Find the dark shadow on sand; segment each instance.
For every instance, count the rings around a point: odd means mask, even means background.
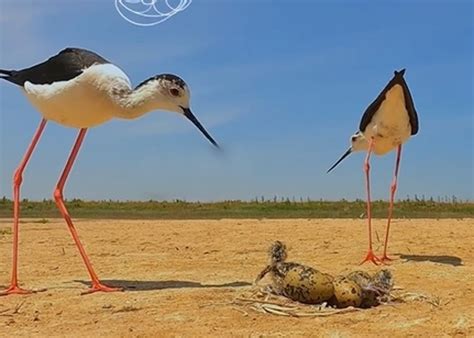
[[[196,288],[236,288],[248,286],[252,285],[251,283],[239,281],[221,284],[203,284],[198,282],[186,281],[164,280],[166,281],[150,281],[128,280],[121,280],[112,279],[108,280],[101,280],[101,282],[109,286],[116,287],[120,287],[127,291],[147,291],[167,289]],[[75,280],[75,282],[78,282],[88,286],[90,286],[90,281],[80,280]]]
[[[398,254],[400,258],[401,259],[405,259],[406,261],[425,262],[427,261],[455,266],[462,266],[463,262],[461,258],[456,256],[442,255],[412,255]]]

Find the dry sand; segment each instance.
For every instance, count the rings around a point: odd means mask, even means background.
[[[0,336],[10,337],[25,336],[207,336],[316,336],[339,337],[376,335],[385,336],[474,336],[474,219],[454,220],[394,220],[390,249],[397,259],[390,266],[398,286],[405,290],[440,297],[441,306],[418,302],[390,305],[322,318],[302,318],[284,317],[250,311],[245,312],[230,302],[247,288],[266,263],[266,249],[273,240],[280,239],[289,246],[289,260],[307,264],[329,273],[336,274],[356,269],[366,249],[366,224],[364,220],[185,220],[181,221],[77,220],[77,228],[95,267],[102,280],[112,285],[127,287],[125,292],[81,296],[88,280],[86,271],[63,221],[58,219],[45,224],[26,222],[20,226],[20,281],[23,286],[47,291],[26,296],[0,297]],[[0,237],[0,286],[6,286],[9,282],[12,235],[3,233]],[[374,220],[379,236],[383,236],[384,220]],[[0,220],[0,230],[10,228],[10,220]],[[362,268],[371,271],[377,270],[373,265],[365,264]],[[376,240],[375,247],[380,253],[381,243]]]

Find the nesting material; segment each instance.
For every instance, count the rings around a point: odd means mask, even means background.
[[[234,308],[245,315],[249,315],[247,311],[253,311],[264,314],[291,317],[326,317],[353,312],[364,311],[359,307],[355,307],[351,306],[343,308],[336,308],[325,302],[321,304],[306,304],[292,300],[284,296],[276,295],[270,287],[267,286],[255,287],[244,290],[237,295],[230,304],[238,307]],[[440,298],[424,294],[409,292],[404,292],[402,288],[397,287],[388,295],[389,299],[387,303],[392,305],[416,302],[427,303],[435,307],[441,306],[442,302]],[[386,304],[385,301],[378,304]]]
[[[326,317],[351,312],[360,311],[361,309],[352,307],[342,308],[335,308],[328,305],[326,301],[321,304],[306,304],[292,300],[284,296],[275,295],[267,286],[262,288],[254,288],[245,290],[238,295],[232,302],[233,305],[237,305],[244,308],[244,309],[266,314],[289,317]]]

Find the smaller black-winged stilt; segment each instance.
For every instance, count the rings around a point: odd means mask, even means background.
[[[23,172],[48,120],[54,121],[61,125],[80,129],[79,133],[66,164],[54,191],[54,198],[59,209],[67,224],[91,278],[92,286],[88,292],[120,290],[101,284],[81,243],[63,199],[63,189],[88,128],[100,125],[113,118],[134,119],[154,110],[164,110],[182,114],[194,124],[215,147],[219,146],[192,113],[190,107],[190,91],[185,82],[176,75],[164,74],[154,76],[144,81],[135,88],[131,88],[131,82],[125,73],[119,68],[94,52],[77,48],[66,48],[43,63],[21,70],[0,70],[0,78],[20,86],[33,106],[42,114],[43,118],[13,178],[13,189],[14,209],[12,275],[10,287],[0,295],[29,293],[29,291],[19,287],[17,275],[18,261],[18,229],[20,205],[20,190]]]
[[[394,72],[394,76],[378,96],[368,107],[362,117],[358,131],[350,138],[351,146],[342,156],[327,172],[332,170],[345,158],[353,152],[360,151],[368,151],[364,164],[364,169],[366,177],[367,201],[367,211],[369,238],[369,250],[363,262],[370,261],[375,264],[390,260],[387,254],[387,248],[390,226],[392,217],[394,198],[397,187],[397,183],[402,146],[410,137],[418,132],[419,126],[417,113],[407,84],[404,79],[405,69]],[[373,252],[372,246],[371,211],[370,188],[369,172],[370,168],[369,162],[372,151],[378,155],[383,155],[397,148],[397,153],[393,180],[390,191],[390,200],[383,255],[380,259]]]

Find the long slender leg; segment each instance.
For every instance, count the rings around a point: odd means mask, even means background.
[[[382,262],[387,261],[393,260],[387,256],[387,249],[389,234],[393,210],[394,199],[397,188],[397,184],[401,155],[402,145],[398,145],[397,154],[394,175],[393,180],[391,185],[390,196],[390,201],[388,215],[388,219],[387,223],[385,240],[383,256],[381,257]]]
[[[13,178],[13,195],[14,201],[13,209],[14,207],[13,224],[13,244],[12,275],[10,285],[8,289],[0,293],[0,295],[17,294],[22,294],[31,293],[32,291],[20,288],[18,284],[18,252],[19,230],[20,200],[20,189],[22,181],[22,176],[25,168],[42,134],[47,121],[42,119],[24,156],[18,167],[15,171]]]
[[[361,263],[362,264],[367,261],[371,261],[373,263],[377,265],[381,260],[373,253],[372,242],[372,227],[371,220],[372,222],[371,211],[370,185],[370,158],[373,148],[375,140],[372,137],[369,142],[369,146],[364,164],[364,169],[366,176],[367,201],[367,214],[368,222],[369,242],[369,246],[367,254],[365,258]]]
[[[91,288],[86,293],[91,293],[99,291],[110,292],[123,290],[120,288],[113,288],[103,285],[99,280],[86,253],[84,248],[80,241],[78,234],[73,224],[72,220],[63,200],[63,190],[67,179],[78,153],[86,133],[87,129],[84,128],[80,130],[64,169],[54,191],[54,196],[57,206],[65,220],[82,258],[86,266],[90,276],[92,284]]]

